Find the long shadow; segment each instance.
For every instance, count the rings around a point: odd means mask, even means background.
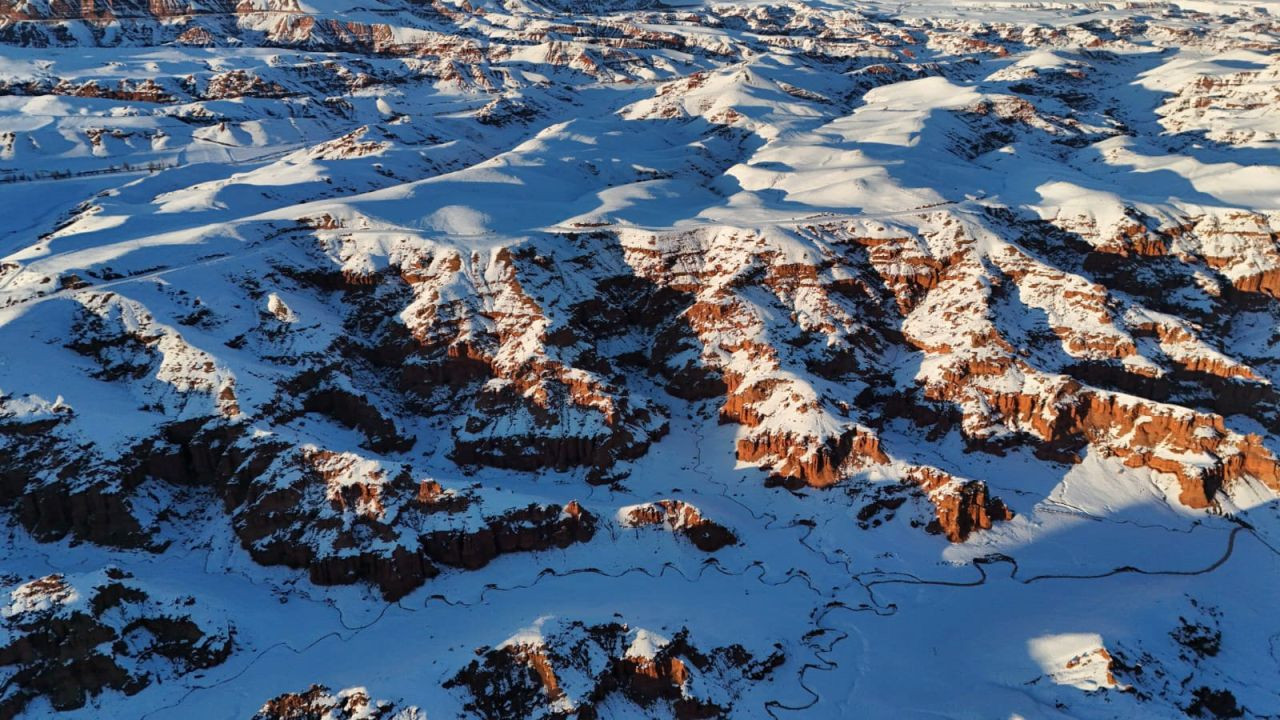
[[[933,659],[927,646],[937,641],[939,609],[983,630],[949,637],[947,643],[958,643],[956,654],[977,659],[998,651],[1001,665],[1015,677],[1038,678],[1049,670],[1030,656],[1031,641],[1058,633],[1098,633],[1116,661],[1114,669],[1120,683],[1133,683],[1138,689],[1125,700],[1140,708],[1184,708],[1193,701],[1193,689],[1202,685],[1232,693],[1256,713],[1272,712],[1280,698],[1261,678],[1269,675],[1270,649],[1254,638],[1274,636],[1280,625],[1235,619],[1247,615],[1253,593],[1274,594],[1279,588],[1274,570],[1280,566],[1280,552],[1259,523],[1266,522],[1274,533],[1280,508],[1274,501],[1227,518],[1216,531],[1190,535],[1135,534],[1129,540],[1148,549],[1140,563],[1107,562],[1115,546],[1097,541],[1093,525],[1085,523],[1039,537],[1027,546],[977,558],[965,567],[925,576],[863,572],[854,579],[869,592],[877,611],[901,617],[897,629],[923,623],[922,637],[902,640],[901,651],[920,660],[919,677],[928,677],[931,662],[947,667],[951,653]],[[1102,697],[1065,688],[1035,690],[1035,703],[1069,702],[1081,714],[1094,702],[1114,703],[1125,696]],[[1179,627],[1220,627],[1223,652],[1196,656],[1179,636]],[[1028,556],[1063,558],[1075,553],[1082,569],[1026,570]],[[833,623],[836,629],[858,628],[874,649],[891,635],[855,617]],[[1134,660],[1146,666],[1146,673],[1134,671]],[[1166,684],[1166,673],[1180,681]],[[1243,673],[1232,668],[1256,668]]]

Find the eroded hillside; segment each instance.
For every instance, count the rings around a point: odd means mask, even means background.
[[[1278,713],[1276,637],[1264,600],[1277,595],[1280,275],[1280,20],[1268,6],[1205,2],[1018,7],[1002,4],[729,4],[457,2],[17,2],[0,0],[0,495],[9,519],[3,573],[12,603],[0,619],[0,713],[210,717],[841,717],[855,705],[871,716],[1258,717]]]

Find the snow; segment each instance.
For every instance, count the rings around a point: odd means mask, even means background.
[[[1074,687],[1086,691],[1095,691],[1101,688],[1114,686],[1114,682],[1108,679],[1108,664],[1103,655],[1106,651],[1101,636],[1095,633],[1075,633],[1040,636],[1028,641],[1028,652],[1055,684]]]
[[[657,652],[671,642],[667,638],[642,628],[638,628],[631,632],[631,639],[625,653],[625,657],[651,660],[655,658]]]
[[[1280,528],[1275,489],[1250,471],[1223,487],[1208,510],[1183,506],[1177,476],[1130,462],[1133,455],[1209,474],[1251,440],[1274,452],[1276,289],[1250,289],[1280,268],[1274,9],[1257,3],[760,2],[629,8],[628,4],[447,2],[426,10],[387,0],[359,9],[327,0],[155,24],[155,43],[118,22],[67,23],[73,42],[38,29],[50,47],[16,45],[15,20],[0,21],[0,208],[0,453],[36,456],[31,484],[118,490],[157,543],[145,550],[34,536],[6,474],[2,619],[83,608],[102,568],[119,565],[160,596],[194,595],[201,619],[234,619],[237,649],[226,663],[126,694],[107,691],[65,717],[249,717],[270,697],[324,683],[336,699],[362,692],[435,717],[465,717],[466,693],[442,686],[483,649],[545,644],[577,623],[626,625],[625,658],[652,659],[684,629],[698,649],[740,643],[758,660],[780,648],[786,661],[762,680],[698,689],[734,705],[730,717],[1169,717],[1188,707],[1190,691],[1126,677],[1107,657],[1150,658],[1166,675],[1232,691],[1252,716],[1276,715],[1274,647]],[[138,452],[181,465],[181,422],[213,419],[215,429],[246,427],[238,451],[278,443],[290,450],[237,480],[236,493],[293,489],[266,537],[327,558],[385,557],[435,531],[477,531],[505,511],[575,500],[600,523],[591,541],[500,555],[482,569],[451,567],[391,604],[366,585],[320,586],[303,569],[255,564],[220,488],[173,483],[137,469]],[[981,481],[1016,514],[955,544],[923,531],[937,510],[903,481],[922,466],[954,475],[931,499],[955,499],[963,481]],[[740,538],[711,556],[670,533],[629,531],[631,512],[665,499],[690,505]],[[518,466],[559,442],[635,452],[608,469],[551,462],[523,470],[457,464],[458,443],[509,443]],[[767,487],[766,477],[854,437],[875,437],[889,461],[846,458],[829,489]],[[1127,408],[1134,428],[1086,427],[1070,465],[1033,452],[1088,397]],[[367,431],[306,405],[305,373],[321,388],[362,399],[407,443],[377,451]],[[1182,619],[1221,624],[1222,653],[1192,662],[1172,637]],[[385,27],[375,53],[304,28],[309,16]],[[155,79],[174,102],[78,97],[71,89]],[[671,378],[701,370],[734,386],[735,398],[679,399]],[[238,70],[282,87],[282,97],[200,95]],[[1139,446],[1144,424],[1163,417],[1194,427],[1188,444]],[[216,47],[185,47],[165,34],[188,25],[210,28]],[[738,447],[773,437],[794,453],[742,461]],[[426,509],[415,496],[426,481],[461,509]],[[602,717],[663,716],[613,696]],[[439,382],[432,373],[463,358],[478,374]],[[860,511],[901,496],[903,502],[862,528]],[[51,572],[69,579],[64,592],[36,591]],[[565,677],[565,711],[585,679]],[[27,714],[53,714],[43,698]]]
[[[0,610],[0,615],[7,620],[17,619],[21,620],[23,615],[32,615],[64,608],[70,609],[83,604],[79,592],[74,588],[59,582],[51,593],[42,580],[33,580],[16,588],[9,593],[9,604]]]

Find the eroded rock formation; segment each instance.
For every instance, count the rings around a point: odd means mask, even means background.
[[[484,653],[445,684],[468,695],[467,708],[482,718],[599,718],[597,706],[615,695],[644,708],[667,708],[663,713],[684,720],[723,717],[732,710],[732,691],[736,684],[763,680],[785,660],[780,651],[766,658],[754,658],[739,645],[703,650],[696,646],[685,629],[668,637],[616,623],[591,625],[568,621],[553,634],[536,638],[516,637]],[[693,687],[710,689],[716,694],[702,697]]]
[[[152,683],[213,667],[227,660],[234,648],[234,630],[226,618],[199,607],[191,596],[171,596],[145,589],[121,569],[109,569],[72,577],[56,574],[10,585],[3,590],[7,603],[0,611],[0,715],[15,717],[34,699],[43,696],[56,711],[83,707],[88,699],[110,690],[134,695]]]
[[[739,541],[731,530],[705,517],[697,507],[683,501],[666,499],[656,502],[623,508],[618,513],[623,526],[637,528],[652,526],[660,526],[683,535],[698,548],[706,552],[713,552],[728,545],[734,545]]]

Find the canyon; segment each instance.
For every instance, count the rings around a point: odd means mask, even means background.
[[[660,3],[656,0],[376,0],[360,5],[294,0],[0,0],[0,550],[0,717],[515,718],[1049,717],[1269,717],[1280,713],[1280,627],[1265,601],[1280,594],[1280,79],[1280,14],[1266,3],[1196,0],[1119,3],[989,1]]]

